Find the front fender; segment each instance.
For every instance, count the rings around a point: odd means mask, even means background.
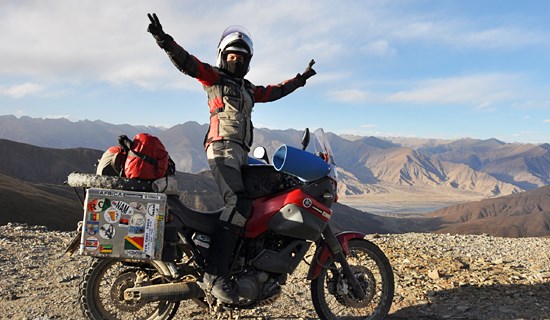
[[[307,277],[308,280],[312,280],[318,277],[322,269],[325,265],[327,261],[333,254],[328,246],[325,242],[321,242],[323,243],[317,248],[314,256],[311,262]],[[346,256],[349,254],[348,242],[352,239],[362,239],[367,235],[362,233],[357,232],[353,232],[345,231],[347,232],[342,232],[335,235]]]

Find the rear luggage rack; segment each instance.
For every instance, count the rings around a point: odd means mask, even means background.
[[[147,180],[124,178],[126,177],[112,176],[100,175],[85,173],[74,172],[69,175],[66,184],[75,188],[79,187],[86,188],[94,188],[113,189],[134,191],[153,192],[153,184],[154,180]]]

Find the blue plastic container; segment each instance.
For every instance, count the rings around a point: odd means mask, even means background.
[[[319,157],[309,152],[286,145],[283,145],[277,149],[273,156],[272,163],[275,169],[298,177],[307,182],[317,180],[327,175],[327,174],[331,169],[329,164]]]

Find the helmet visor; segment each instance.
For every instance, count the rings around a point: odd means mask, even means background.
[[[233,25],[225,30],[220,38],[220,42],[218,48],[219,52],[233,51],[247,53],[251,56],[253,55],[253,45],[250,34],[243,26]]]

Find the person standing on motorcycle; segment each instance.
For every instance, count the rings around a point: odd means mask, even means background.
[[[151,33],[160,47],[165,50],[172,62],[182,73],[195,78],[201,83],[207,94],[210,113],[210,125],[204,141],[208,162],[225,204],[217,229],[211,241],[203,282],[212,288],[212,294],[222,302],[235,303],[239,300],[234,283],[230,279],[230,275],[233,252],[252,210],[251,200],[246,192],[241,173],[241,167],[247,164],[249,151],[253,141],[253,126],[251,120],[252,110],[256,102],[268,102],[280,99],[306,84],[306,80],[317,73],[312,69],[313,59],[302,74],[298,74],[293,78],[276,85],[256,86],[244,78],[248,71],[253,52],[253,45],[250,35],[242,26],[231,26],[224,31],[218,45],[216,65],[215,67],[201,61],[177,44],[172,37],[164,32],[156,14],[148,14],[150,21],[147,31]]]

